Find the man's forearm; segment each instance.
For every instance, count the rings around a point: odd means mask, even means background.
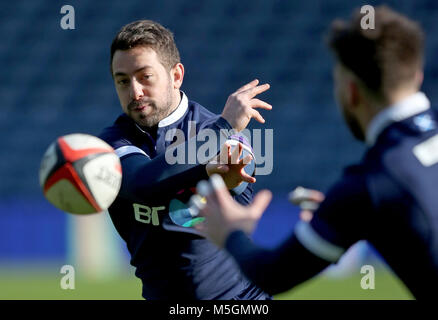
[[[208,179],[208,175],[206,171],[205,164],[199,163],[198,159],[193,163],[181,163],[169,164],[166,158],[166,154],[162,154],[151,160],[140,154],[131,154],[121,160],[123,175],[121,189],[119,195],[124,198],[130,199],[136,201],[141,201],[147,198],[153,198],[164,193],[172,195],[184,188],[195,186],[197,182],[204,179]],[[205,127],[215,131],[219,135],[224,128],[226,133],[230,128],[228,123],[223,118],[220,118]],[[196,151],[205,142],[199,141],[194,136],[193,141],[185,141],[181,147],[184,150],[188,150],[188,143],[196,143]],[[220,151],[219,140],[218,140],[216,153]]]
[[[270,294],[274,294],[286,291],[316,275],[330,264],[330,263],[315,256],[305,249],[294,236],[290,237],[278,247],[271,250],[262,248],[253,243],[242,231],[234,231],[229,235],[225,246],[227,250],[235,259],[246,276],[258,286]]]

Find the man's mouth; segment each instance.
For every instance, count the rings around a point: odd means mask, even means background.
[[[146,109],[147,107],[147,105],[141,105],[143,106],[139,106],[132,108],[132,111],[139,112],[140,112]]]

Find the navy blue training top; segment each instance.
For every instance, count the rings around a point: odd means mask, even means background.
[[[175,225],[169,217],[169,212],[175,208],[179,209],[187,203],[198,181],[208,178],[205,168],[193,156],[193,150],[188,146],[189,142],[185,142],[186,164],[169,164],[164,152],[178,137],[171,139],[165,135],[173,136],[171,130],[178,129],[183,130],[186,140],[193,135],[193,129],[197,133],[206,128],[211,129],[218,133],[223,129],[232,129],[228,122],[221,117],[212,113],[197,103],[187,99],[183,92],[181,102],[173,113],[161,121],[153,131],[145,131],[126,115],[119,116],[113,125],[107,128],[99,136],[114,148],[121,160],[123,176],[121,189],[117,198],[108,210],[117,231],[126,243],[131,256],[131,263],[136,269],[136,276],[143,281],[143,298],[150,299],[262,299],[269,297],[245,278],[231,256],[224,250],[220,250],[203,237],[194,229]],[[240,203],[247,204],[252,200],[252,185],[248,186],[242,193],[233,197]],[[198,141],[195,148],[201,146],[203,141]]]
[[[411,291],[416,298],[431,298],[438,283],[438,112],[430,108],[427,98],[421,93],[417,93],[383,112],[373,120],[368,132],[367,141],[369,147],[360,164],[346,168],[342,177],[326,194],[326,198],[309,223],[301,221],[297,224],[293,235],[274,251],[259,249],[240,231],[233,232],[227,240],[226,247],[235,257],[248,277],[261,287],[271,293],[281,292],[313,276],[332,262],[336,262],[349,247],[360,240],[368,240],[379,252],[393,270]]]

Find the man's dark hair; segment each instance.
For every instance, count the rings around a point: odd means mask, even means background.
[[[328,38],[328,44],[335,54],[339,62],[355,74],[371,92],[382,98],[387,97],[387,93],[414,79],[416,71],[422,69],[423,63],[424,38],[422,29],[417,23],[385,6],[375,7],[375,29],[363,29],[360,22],[364,16],[359,10],[355,11],[349,22],[337,20],[333,22]]]
[[[140,20],[128,24],[121,28],[113,40],[111,46],[111,54],[110,65],[112,74],[112,64],[114,53],[118,50],[127,50],[135,47],[142,46],[153,49],[157,54],[160,61],[166,69],[170,71],[170,69],[180,62],[180,57],[179,52],[176,46],[172,32],[155,21],[147,20]]]

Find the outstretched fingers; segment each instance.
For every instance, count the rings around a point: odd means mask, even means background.
[[[254,183],[256,182],[256,178],[251,176],[242,168],[240,172],[240,175],[243,181],[250,183]]]
[[[252,88],[256,86],[259,82],[259,80],[257,79],[255,79],[241,87],[235,92],[236,94],[247,90]]]
[[[253,202],[250,206],[252,217],[258,219],[262,216],[263,213],[266,209],[271,201],[272,197],[272,193],[268,190],[263,190],[259,192],[258,192],[254,198]]]
[[[198,183],[196,189],[197,189],[197,193],[206,198],[207,203],[210,205],[214,205],[223,199],[227,200],[227,195],[230,199],[231,197],[229,194],[228,190],[221,176],[217,174],[214,174],[210,177],[209,181],[203,180]]]
[[[255,119],[257,121],[263,124],[264,122],[265,124],[265,119],[263,117],[257,110],[253,109],[251,111],[251,117]]]
[[[249,98],[251,99],[260,94],[266,91],[270,88],[270,85],[266,83],[265,84],[252,87],[249,88],[243,91],[241,91],[238,93],[244,94]]]
[[[239,164],[239,160],[242,153],[243,149],[242,143],[238,142],[237,146],[235,146],[230,155],[229,159],[229,163],[232,164]]]
[[[254,108],[261,108],[266,110],[270,110],[272,109],[272,105],[266,102],[256,98],[255,98],[251,100],[251,107]]]
[[[253,156],[249,154],[239,160],[240,171],[240,175],[243,181],[250,183],[254,183],[256,182],[256,178],[248,174],[243,168],[253,160]]]

